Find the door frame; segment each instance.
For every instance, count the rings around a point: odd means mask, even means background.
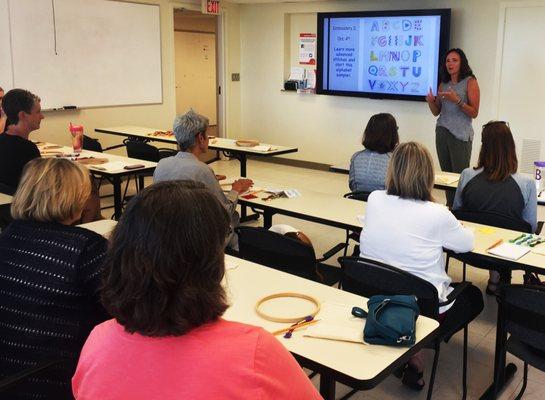
[[[227,89],[226,80],[226,63],[227,51],[226,47],[225,14],[225,10],[221,10],[220,14],[216,18],[216,96],[217,122],[217,132],[219,137],[226,137],[226,93]],[[173,69],[171,70],[172,82],[175,82],[175,54],[174,21],[174,9],[183,9],[201,12],[201,5],[192,3],[178,2],[171,4],[170,13],[170,20],[172,40],[171,56]],[[172,107],[173,114],[176,115],[176,91],[174,86],[170,90],[174,99]]]

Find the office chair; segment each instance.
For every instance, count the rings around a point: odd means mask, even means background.
[[[508,285],[500,288],[498,316],[498,329],[503,333],[499,351],[503,353],[507,351],[524,362],[523,381],[523,386],[514,400],[519,400],[523,395],[527,386],[528,370],[528,364],[545,373],[545,288],[542,286]],[[497,393],[494,393],[492,398],[496,398]],[[508,340],[506,334],[510,335]]]
[[[239,251],[239,257],[249,261],[253,262],[331,286],[340,280],[340,268],[324,264],[323,261],[327,260],[342,249],[344,244],[340,243],[330,250],[321,258],[317,259],[313,247],[297,239],[279,234],[260,227],[239,227],[234,230],[238,233]]]
[[[353,191],[355,192],[350,192],[343,195],[343,197],[360,201],[367,202],[369,196],[372,192],[364,191]],[[346,229],[346,234],[344,256],[347,256],[347,253],[350,239],[351,239],[359,243],[359,232],[351,231]],[[353,255],[359,255],[359,245],[355,245]]]
[[[339,261],[342,267],[341,283],[342,289],[365,297],[370,297],[374,295],[395,295],[400,294],[417,296],[421,315],[437,320],[439,313],[439,308],[453,303],[461,292],[469,286],[469,282],[462,282],[456,285],[454,289],[448,296],[446,302],[439,302],[438,293],[434,285],[425,280],[407,272],[383,263],[368,259],[356,257],[341,257]],[[441,325],[439,334],[431,347],[435,352],[428,388],[427,399],[431,399],[440,350],[440,342],[447,341],[462,328],[464,337],[463,346],[463,400],[467,395],[467,358],[468,326],[471,321],[463,321],[453,326]],[[345,400],[358,391],[353,390],[342,398]]]
[[[55,359],[53,360],[47,360],[40,362],[33,366],[25,369],[21,371],[8,376],[4,377],[0,379],[0,398],[2,395],[2,393],[15,386],[24,384],[27,379],[36,377],[41,373],[45,371],[53,369],[57,367],[63,366],[63,364],[67,364],[67,361],[63,359]]]

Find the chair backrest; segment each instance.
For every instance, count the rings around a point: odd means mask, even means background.
[[[101,144],[99,140],[95,138],[92,138],[86,135],[83,135],[83,149],[85,150],[99,152],[103,152],[103,149]]]
[[[499,301],[500,313],[500,317],[507,332],[517,339],[539,350],[545,351],[545,288],[540,286],[514,285],[508,285],[501,288]]]
[[[493,226],[500,228],[513,230],[530,233],[532,232],[532,227],[528,222],[516,219],[500,214],[492,212],[459,210],[455,210],[453,213],[457,219],[472,222]]]
[[[439,302],[437,289],[429,282],[425,280],[400,269],[380,262],[369,259],[357,257],[342,257],[338,259],[342,268],[341,285],[342,289],[365,297],[370,297],[374,295],[415,295],[418,300],[418,304],[422,315],[432,318],[437,318],[439,307]]]
[[[146,143],[139,141],[130,139],[126,139],[123,141],[126,147],[128,157],[133,158],[149,161],[156,162],[160,161],[159,151],[156,147]]]
[[[316,265],[316,260],[314,249],[310,246],[294,238],[276,233],[260,227],[239,227],[235,229],[238,234],[239,256],[243,259],[254,262],[279,270],[308,279],[312,279],[315,277]]]
[[[367,202],[369,196],[371,192],[363,191],[356,191],[354,192],[350,192],[345,194],[343,197],[357,200]]]
[[[9,195],[14,195],[16,188],[10,186],[4,183],[0,182],[0,193],[6,194]]]

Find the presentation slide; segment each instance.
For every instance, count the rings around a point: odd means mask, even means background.
[[[322,45],[322,56],[319,62],[321,68],[322,92],[358,92],[364,94],[382,94],[420,97],[425,96],[431,86],[434,93],[437,89],[441,38],[441,15],[418,15],[414,16],[346,17],[323,18]]]

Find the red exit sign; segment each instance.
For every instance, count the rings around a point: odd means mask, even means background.
[[[220,1],[218,0],[202,0],[202,13],[205,14],[212,14],[219,15],[220,13]]]

